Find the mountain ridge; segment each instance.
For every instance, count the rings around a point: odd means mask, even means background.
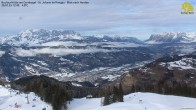
[[[31,29],[23,31],[22,31],[16,35],[8,36],[4,37],[0,37],[0,44],[7,44],[17,46],[37,46],[44,43],[54,41],[67,41],[84,42],[121,42],[130,42],[138,44],[143,44],[143,42],[142,41],[137,39],[138,38],[130,37],[125,37],[117,36],[113,37],[105,35],[101,37],[93,36],[84,36],[74,31],[68,30],[54,30],[36,29]]]
[[[146,39],[146,43],[150,44],[163,43],[191,43],[196,42],[196,33],[192,32],[163,32],[165,33],[154,34],[153,33],[147,41]]]

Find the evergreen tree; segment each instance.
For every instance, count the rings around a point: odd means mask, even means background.
[[[104,107],[105,105],[109,105],[110,103],[109,102],[110,96],[110,92],[109,88],[107,89],[106,89],[104,97],[104,101],[103,103]]]
[[[119,93],[118,91],[119,95],[118,93],[119,97],[118,95],[119,99],[118,101],[121,102],[125,101],[123,99],[123,93],[124,95],[122,85],[120,82],[119,89]]]
[[[107,105],[117,102],[123,102],[123,91],[122,86],[120,83],[119,87],[113,86],[111,90],[110,88],[106,89],[106,91],[104,96],[104,100],[103,105]]]
[[[112,102],[110,103],[118,102],[119,100],[119,89],[115,86],[114,85],[111,97],[112,98]]]
[[[136,92],[135,85],[132,85],[131,88],[131,93],[132,93]]]

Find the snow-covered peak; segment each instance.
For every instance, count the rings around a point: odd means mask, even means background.
[[[21,37],[32,36],[33,33],[29,30],[26,30],[19,33],[19,34]]]
[[[152,34],[148,40],[145,42],[150,43],[189,43],[196,42],[196,33],[192,32],[187,33],[185,32],[165,32],[157,34]]]
[[[17,46],[24,45],[39,45],[45,42],[52,41],[57,41],[74,40],[80,40],[84,38],[79,34],[73,31],[65,30],[53,30],[37,29],[31,29],[23,31],[16,35],[12,36],[0,37],[0,43],[2,44],[19,45]]]
[[[26,30],[19,33],[18,36],[21,37],[28,37],[26,36],[31,37],[37,36],[35,37],[40,37],[43,36],[41,37],[46,36],[50,37],[65,36],[72,35],[72,36],[76,35],[79,36],[81,35],[73,31],[67,30],[52,30],[38,29],[29,29],[31,30]],[[74,39],[74,38],[70,36],[70,38]],[[78,39],[77,37],[76,39]]]

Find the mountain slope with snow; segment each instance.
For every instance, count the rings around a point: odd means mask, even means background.
[[[116,37],[108,36],[104,36],[100,37],[94,36],[83,36],[73,31],[65,30],[53,30],[35,29],[29,29],[31,30],[26,30],[19,33],[20,34],[10,36],[0,37],[0,44],[7,44],[17,46],[41,46],[54,44],[56,42],[61,44],[66,41],[71,41],[75,43],[81,43],[98,42],[129,42],[139,44],[143,44],[143,42],[133,37],[128,37],[114,36]]]
[[[177,96],[167,95],[162,95],[151,93],[134,93],[124,96],[124,102],[113,103],[113,104],[106,106],[101,106],[101,98],[97,98],[87,99],[84,98],[80,99],[74,99],[68,106],[68,110],[180,110],[188,108],[191,109],[195,109],[196,107],[196,99],[194,98],[190,98]],[[143,101],[138,101],[141,100]]]
[[[164,32],[166,33],[156,34],[152,34],[148,40],[146,42],[150,44],[157,43],[189,43],[196,42],[196,33],[192,33],[178,32],[169,32],[171,33]]]
[[[6,88],[0,85],[0,110],[40,110],[44,108],[46,108],[46,110],[52,110],[52,107],[48,104],[40,100],[40,97],[37,96],[33,93],[32,92],[28,94],[29,103],[27,103],[27,94],[22,93],[20,94],[16,94],[20,92],[19,91],[8,88]]]

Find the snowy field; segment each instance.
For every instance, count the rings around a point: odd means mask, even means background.
[[[194,98],[181,97],[177,96],[167,95],[162,95],[151,93],[131,93],[133,94],[126,95],[124,98],[124,102],[120,102],[116,103],[106,106],[101,106],[101,99],[99,98],[85,99],[87,98],[78,99],[74,99],[68,106],[68,110],[196,110],[196,99]]]
[[[181,97],[177,96],[167,95],[162,95],[151,93],[142,93],[138,92],[140,93],[134,93],[124,96],[124,102],[120,102],[116,103],[106,106],[102,106],[101,103],[101,98],[95,98],[89,99],[83,98],[79,99],[75,99],[68,104],[68,110],[196,110],[196,99],[194,98]],[[27,102],[27,95],[23,93],[19,94],[17,94],[18,91],[11,90],[4,87],[0,86],[0,110],[41,110],[46,107],[46,110],[52,110],[52,107],[48,104],[40,100],[40,98],[38,97],[33,93],[28,94],[29,104]]]
[[[28,94],[29,103],[26,102],[28,102],[27,99],[27,95],[23,93],[19,94],[17,94],[18,91],[8,89],[4,87],[3,88],[0,84],[0,110],[43,110],[41,109],[46,108],[46,110],[52,110],[52,107],[48,104],[40,100],[40,98],[33,93]]]

